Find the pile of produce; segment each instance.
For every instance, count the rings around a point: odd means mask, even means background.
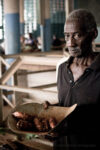
[[[47,119],[48,118],[43,118],[36,116],[31,115],[24,113],[16,111],[17,112],[12,113],[13,117],[17,120],[16,126],[18,130],[19,129],[25,131],[30,131],[43,132],[47,132],[52,129],[57,125],[57,122],[55,118],[53,117],[51,117]]]

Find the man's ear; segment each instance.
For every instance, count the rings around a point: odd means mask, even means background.
[[[92,31],[89,33],[90,40],[91,39],[93,42],[95,40],[98,35],[98,30],[96,29]]]
[[[97,35],[98,37],[98,30],[96,29],[95,31],[94,29],[93,40],[96,39]]]

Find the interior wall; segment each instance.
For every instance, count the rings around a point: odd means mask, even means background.
[[[93,13],[95,17],[97,24],[98,28],[98,32],[99,32],[98,36],[95,41],[98,42],[100,42],[100,12],[99,14],[100,8],[100,0],[74,0],[74,9],[80,8],[84,8],[87,9]]]

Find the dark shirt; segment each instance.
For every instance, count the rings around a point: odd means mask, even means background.
[[[72,61],[73,61],[73,57],[70,57],[68,61],[64,63],[59,66],[58,75],[58,79],[57,83],[58,87],[58,91],[59,105],[62,106],[67,107],[65,106],[70,106],[76,103],[78,104],[78,106],[74,112],[70,115],[69,115],[67,120],[66,121],[66,127],[65,131],[64,131],[67,136],[66,137],[62,137],[56,141],[55,141],[55,149],[59,149],[63,150],[67,148],[69,150],[69,149],[73,150],[73,149],[77,150],[78,149],[82,150],[86,148],[91,149],[96,148],[96,143],[97,125],[99,120],[96,118],[99,118],[98,113],[98,109],[100,105],[100,55],[99,53],[95,61],[85,70],[83,74],[78,80],[74,82],[73,75],[69,67]],[[66,140],[65,144],[64,145],[65,138]],[[64,127],[61,128],[64,130]],[[56,147],[58,145],[59,145],[57,148]]]
[[[69,65],[72,61],[73,58],[72,57],[66,62],[60,65],[58,72],[58,79],[57,83],[58,87],[58,97],[60,106],[70,106],[76,103],[79,105],[86,104],[91,104],[98,103],[100,98],[100,55],[98,55],[96,60],[91,64],[91,66],[86,69],[81,77],[75,82],[74,81],[72,73],[70,69],[69,70]]]

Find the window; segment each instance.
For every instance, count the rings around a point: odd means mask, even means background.
[[[57,35],[55,36],[62,37],[64,36],[63,31],[64,33],[63,29],[64,30],[65,14],[65,0],[50,0],[50,11],[51,21],[51,25],[52,37],[55,33]]]
[[[65,3],[65,0],[50,0],[50,11],[51,19],[51,23],[64,23],[65,19],[65,5],[64,7]]]
[[[36,5],[36,0],[24,0],[24,13],[25,27],[25,34],[29,33],[30,31],[32,33],[34,29],[35,31],[37,28],[37,20],[36,7],[37,3]]]

